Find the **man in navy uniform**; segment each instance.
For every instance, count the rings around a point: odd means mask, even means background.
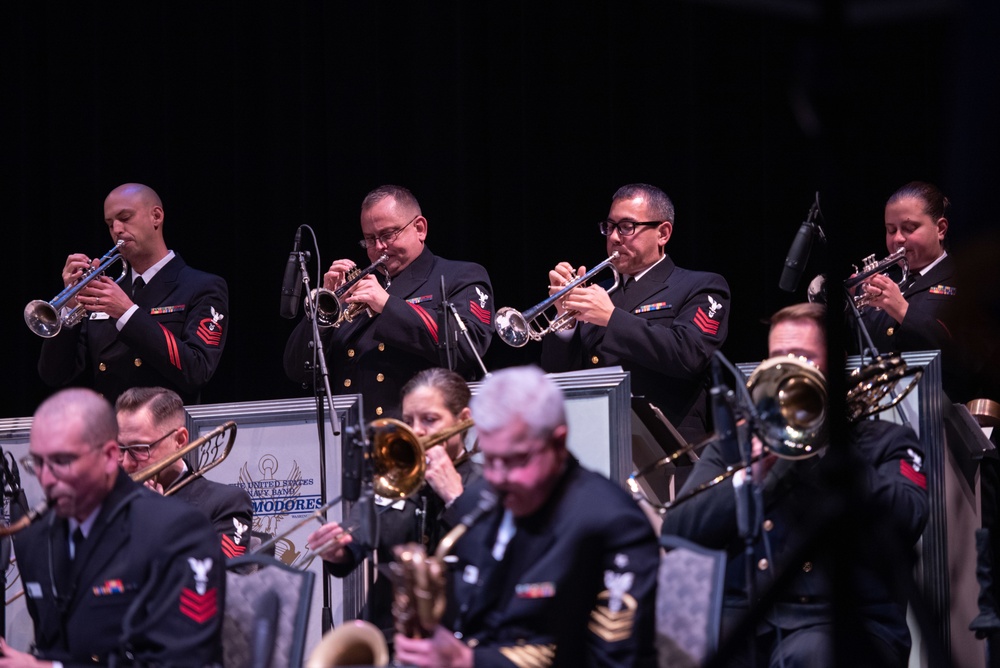
[[[399,417],[400,389],[419,370],[439,366],[451,368],[467,379],[477,378],[481,368],[463,336],[449,342],[455,363],[452,368],[444,356],[441,306],[443,298],[454,306],[468,332],[479,356],[484,355],[492,338],[494,305],[489,276],[483,267],[473,263],[449,260],[434,255],[426,245],[428,222],[412,192],[400,186],[384,185],[368,193],[361,206],[362,246],[373,263],[383,254],[387,255],[385,269],[392,282],[386,289],[373,273],[352,287],[342,301],[346,304],[366,304],[369,310],[335,328],[322,329],[321,336],[331,377],[330,381],[333,394],[362,394],[366,418]],[[292,333],[285,348],[284,367],[289,379],[312,387],[314,380],[311,323],[304,318]],[[349,259],[334,260],[324,278],[324,288],[333,291],[344,285],[356,263]],[[452,330],[458,326],[449,312],[445,316]],[[443,276],[446,295],[440,294]]]
[[[619,273],[622,286],[610,294],[600,284],[576,288],[561,300],[560,311],[576,311],[577,327],[544,338],[541,364],[549,373],[620,365],[630,373],[632,395],[644,398],[658,408],[688,442],[699,442],[709,430],[706,395],[710,357],[724,344],[728,331],[730,292],[726,280],[718,274],[693,271],[677,267],[664,249],[673,232],[675,214],[673,203],[661,189],[647,184],[632,184],[621,187],[613,197],[608,217],[599,223],[599,231],[606,236],[608,256],[619,253],[613,264]],[[551,294],[587,270],[562,261],[548,274]]]
[[[179,395],[164,388],[131,388],[121,395],[116,402],[121,464],[129,475],[158,463],[188,445],[189,434],[185,424],[186,415]],[[253,508],[249,494],[241,488],[208,480],[203,476],[195,476],[183,459],[179,459],[146,482],[146,486],[161,494],[174,495],[196,507],[208,517],[219,535],[223,552],[227,559],[245,555],[251,537]]]
[[[148,186],[129,182],[114,189],[104,201],[104,217],[113,242],[123,241],[120,252],[130,267],[120,285],[107,276],[91,281],[66,308],[82,305],[89,315],[80,325],[65,327],[54,337],[44,341],[38,367],[42,380],[55,388],[83,382],[114,402],[126,388],[140,386],[163,386],[178,392],[186,404],[197,403],[202,387],[211,379],[220,361],[228,330],[228,288],[223,278],[191,268],[165,244],[163,234],[164,212],[159,196]],[[65,286],[74,285],[95,262],[81,252],[69,256],[61,273]]]
[[[453,599],[445,621],[428,640],[395,635],[396,659],[405,664],[474,668],[525,666],[655,666],[653,639],[655,586],[659,553],[650,522],[626,492],[601,475],[582,468],[566,447],[567,428],[562,391],[536,367],[517,367],[497,371],[484,381],[471,405],[484,460],[483,479],[474,484],[448,509],[446,517],[455,525],[478,503],[485,488],[494,491],[503,501],[474,524],[455,545],[456,568]]]
[[[207,518],[184,502],[160,496],[132,481],[119,465],[118,430],[112,405],[91,390],[73,388],[58,392],[40,405],[33,418],[28,456],[21,463],[38,478],[51,510],[15,536],[14,545],[29,610],[35,629],[33,656],[0,644],[0,665],[60,665],[65,664],[206,666],[221,662],[221,638],[225,569],[219,542]]]

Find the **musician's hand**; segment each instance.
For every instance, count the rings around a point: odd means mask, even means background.
[[[563,300],[564,306],[567,310],[578,311],[577,320],[597,325],[602,327],[606,327],[614,310],[609,294],[604,288],[594,285],[577,287]]]
[[[398,633],[393,636],[397,662],[406,665],[411,665],[423,668],[473,668],[473,654],[472,649],[459,640],[450,631],[438,625],[432,638],[428,639],[414,639]]]
[[[135,303],[114,280],[106,276],[101,276],[88,284],[78,295],[79,302],[83,305],[88,312],[96,312],[105,313],[112,318],[118,319]]]
[[[0,668],[21,668],[47,666],[51,666],[51,663],[38,660],[34,655],[18,651],[14,649],[8,644],[4,638],[0,637]]]
[[[356,267],[356,263],[348,259],[338,259],[333,262],[328,270],[324,275],[324,281],[323,286],[325,290],[333,291],[342,286],[346,281],[346,275]]]
[[[427,482],[443,501],[447,504],[462,494],[463,488],[461,477],[444,447],[437,445],[426,450],[427,464],[425,478]]]
[[[143,483],[149,489],[155,492],[160,495],[164,495],[165,492],[163,486],[157,482],[155,478],[150,478]]]
[[[874,274],[864,286],[866,293],[870,295],[870,304],[883,310],[898,323],[902,322],[908,310],[908,303],[902,295],[898,285],[890,278],[883,274]]]
[[[374,274],[369,274],[352,287],[345,301],[348,303],[364,303],[375,313],[382,313],[389,296],[388,292],[383,288]]]
[[[334,563],[342,563],[348,560],[348,553],[346,546],[353,541],[352,536],[348,533],[336,522],[331,522],[322,526],[309,535],[306,542],[307,549],[315,549],[322,559]]]

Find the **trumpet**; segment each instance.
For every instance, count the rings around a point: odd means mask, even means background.
[[[347,274],[347,281],[334,291],[319,288],[311,290],[309,296],[305,298],[305,313],[311,317],[310,302],[315,304],[317,323],[321,328],[338,327],[345,321],[350,322],[364,311],[368,311],[370,317],[374,315],[365,303],[351,303],[344,307],[341,298],[362,279],[380,269],[386,280],[384,287],[388,288],[391,284],[391,278],[385,268],[385,264],[389,256],[384,252],[376,261],[364,269],[355,268]]]
[[[64,289],[50,301],[34,300],[28,303],[24,310],[24,320],[33,333],[44,338],[51,338],[57,335],[63,327],[73,327],[85,317],[87,310],[80,304],[67,313],[61,315],[62,308],[91,282],[100,277],[117,261],[122,261],[122,273],[115,282],[120,283],[127,275],[128,266],[120,251],[125,242],[120,239],[113,248],[100,258],[98,266],[87,269],[77,283]]]
[[[204,445],[208,446],[201,455],[198,468],[180,482],[165,491],[164,496],[172,495],[197,478],[204,476],[207,472],[221,464],[228,456],[233,446],[237,430],[237,424],[233,421],[227,421],[210,432],[187,444],[167,457],[131,474],[132,481],[142,483],[155,478],[163,471],[191,452]],[[221,440],[226,437],[224,445]]]
[[[426,471],[426,450],[436,444],[447,440],[456,434],[465,432],[474,426],[474,420],[467,419],[420,439],[407,424],[395,419],[383,418],[370,423],[369,429],[372,433],[372,452],[374,475],[374,492],[381,497],[397,501],[413,495],[424,486]],[[260,545],[254,552],[260,552],[288,536],[309,522],[316,520],[322,523],[324,513],[342,501],[342,497],[338,497],[318,508],[304,518]],[[312,547],[302,559],[303,564],[313,556],[326,550],[330,544]],[[453,461],[453,465],[459,465],[475,453],[467,451]],[[349,534],[358,528],[353,526],[344,532]]]
[[[572,280],[556,293],[538,304],[522,313],[510,307],[503,307],[496,312],[495,323],[496,332],[503,341],[513,347],[523,347],[529,340],[540,341],[546,334],[567,329],[573,326],[578,312],[568,311],[551,319],[545,312],[552,307],[570,291],[592,279],[596,274],[608,267],[614,275],[613,284],[606,290],[609,294],[619,287],[621,277],[612,262],[620,256],[617,250],[612,255],[585,274]],[[541,317],[545,319],[545,324],[540,322]]]
[[[875,254],[870,255],[863,260],[863,265],[860,270],[855,266],[856,274],[845,281],[845,288],[849,290],[861,285],[874,275],[884,273],[897,264],[901,267],[903,276],[899,283],[900,285],[909,272],[904,248],[900,248],[881,260],[875,261]],[[872,296],[862,288],[858,293],[853,296],[855,307],[860,311],[868,307]]]

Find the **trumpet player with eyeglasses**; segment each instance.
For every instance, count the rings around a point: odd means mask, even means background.
[[[571,312],[577,324],[544,338],[541,361],[545,371],[557,372],[619,365],[631,374],[632,396],[641,396],[657,407],[689,442],[701,440],[709,430],[706,399],[707,375],[710,359],[727,339],[730,304],[730,287],[721,275],[677,267],[665,249],[674,231],[675,213],[673,202],[660,188],[642,183],[623,186],[614,194],[607,218],[599,222],[598,230],[606,239],[606,250],[618,275],[619,286],[609,291],[607,283],[576,287],[558,301],[559,313]],[[549,293],[555,295],[573,280],[587,273],[585,268],[561,261],[549,274]]]
[[[44,338],[38,368],[43,381],[54,388],[76,383],[90,386],[112,402],[129,387],[160,386],[176,391],[187,404],[198,403],[203,386],[214,376],[224,350],[229,325],[228,286],[222,278],[193,268],[165,244],[164,235],[165,213],[160,197],[150,186],[129,182],[113,189],[104,201],[104,220],[116,248],[109,254],[119,253],[125,270],[117,280],[110,276],[89,274],[100,263],[82,252],[69,255],[64,266],[61,278],[68,291],[87,281],[71,298],[30,304],[24,316],[34,331]]]
[[[742,462],[738,447],[719,436],[710,441],[677,498],[684,500],[667,509],[660,533],[678,536],[726,553],[719,665],[747,667],[907,666],[912,642],[906,620],[908,592],[914,590],[915,547],[930,514],[922,446],[911,428],[886,421],[862,419],[834,431],[826,406],[827,341],[824,305],[811,303],[789,306],[772,315],[768,343],[769,358],[748,381],[760,421],[741,439],[749,439],[754,463]],[[844,433],[848,442],[826,445],[826,433]],[[818,391],[807,396],[794,389],[807,387]]]
[[[368,509],[356,504],[346,526],[331,521],[309,535],[307,543],[325,562],[325,571],[336,577],[346,577],[374,551],[375,577],[362,618],[373,623],[391,640],[394,620],[392,610],[393,589],[387,574],[381,571],[393,558],[392,547],[411,542],[421,544],[432,554],[451,525],[444,514],[463,493],[469,483],[479,477],[480,467],[471,459],[466,447],[463,433],[456,433],[440,444],[429,447],[423,454],[426,458],[425,484],[416,492],[404,498],[383,498],[376,495],[374,500],[377,526],[377,544],[373,549],[369,543],[375,539],[362,531],[365,520],[363,515]],[[416,437],[423,439],[452,428],[470,419],[470,391],[465,381],[457,373],[441,368],[431,368],[420,372],[405,385],[402,391],[402,421],[411,428]]]
[[[468,380],[480,375],[479,361],[488,348],[492,336],[494,305],[490,279],[484,267],[474,263],[444,259],[433,254],[426,243],[429,224],[415,196],[403,186],[383,185],[370,192],[362,202],[360,219],[362,238],[359,243],[373,264],[380,261],[385,270],[373,271],[349,287],[340,297],[346,309],[358,305],[365,307],[348,321],[321,326],[320,331],[333,394],[362,394],[366,421],[382,417],[398,417],[401,387],[422,369],[439,366],[451,368]],[[312,324],[304,317],[287,340],[283,363],[288,378],[307,387],[315,387],[317,372],[312,349]],[[334,261],[324,276],[323,289],[335,293],[347,284],[357,263],[347,258]],[[461,327],[469,333],[472,348],[463,337],[445,338],[446,329],[454,334]],[[441,294],[443,278],[445,294]]]
[[[115,407],[119,433],[119,457],[123,469],[131,475],[146,470],[178,453],[188,445],[189,438],[184,407],[179,395],[165,387],[129,388],[117,399]],[[251,499],[247,491],[236,486],[219,483],[195,474],[181,457],[143,482],[145,486],[161,495],[173,495],[200,510],[212,523],[218,535],[223,554],[229,559],[246,554],[251,540],[253,507]]]

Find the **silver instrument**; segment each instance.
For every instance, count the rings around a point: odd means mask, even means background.
[[[100,258],[98,266],[87,269],[77,283],[64,289],[50,301],[34,300],[28,303],[24,310],[24,318],[27,325],[36,335],[46,338],[54,337],[65,327],[76,326],[86,315],[88,311],[80,304],[65,314],[60,313],[64,306],[77,296],[89,283],[103,275],[115,262],[122,261],[122,275],[114,282],[119,283],[127,276],[128,266],[120,251],[125,242],[120,239],[113,248]]]
[[[871,295],[863,289],[863,285],[872,275],[884,273],[897,264],[902,268],[903,276],[899,284],[908,275],[908,264],[905,258],[905,248],[900,248],[880,261],[875,261],[875,254],[870,255],[863,260],[863,267],[859,270],[855,267],[857,273],[845,281],[845,288],[849,290],[861,286],[861,288],[853,298],[856,308],[861,311],[870,305]]]
[[[338,327],[344,322],[350,322],[364,311],[369,311],[369,317],[373,315],[368,306],[362,303],[350,303],[345,308],[341,300],[344,295],[362,279],[378,270],[385,276],[385,289],[391,285],[391,279],[385,267],[389,255],[383,253],[377,260],[363,270],[356,268],[347,274],[347,281],[334,291],[319,288],[311,290],[309,296],[305,298],[305,310],[308,317],[313,312],[308,303],[316,303],[317,322],[320,328]]]
[[[500,308],[495,315],[495,328],[498,335],[504,342],[513,347],[523,347],[529,340],[540,341],[546,334],[567,329],[573,326],[578,312],[568,311],[553,318],[546,315],[546,311],[552,307],[571,290],[587,282],[600,272],[607,268],[613,272],[615,282],[606,290],[609,294],[619,287],[621,277],[612,262],[618,258],[619,254],[616,250],[605,260],[583,275],[574,279],[556,293],[523,313],[509,307]],[[541,317],[545,319],[544,323],[540,321]]]

